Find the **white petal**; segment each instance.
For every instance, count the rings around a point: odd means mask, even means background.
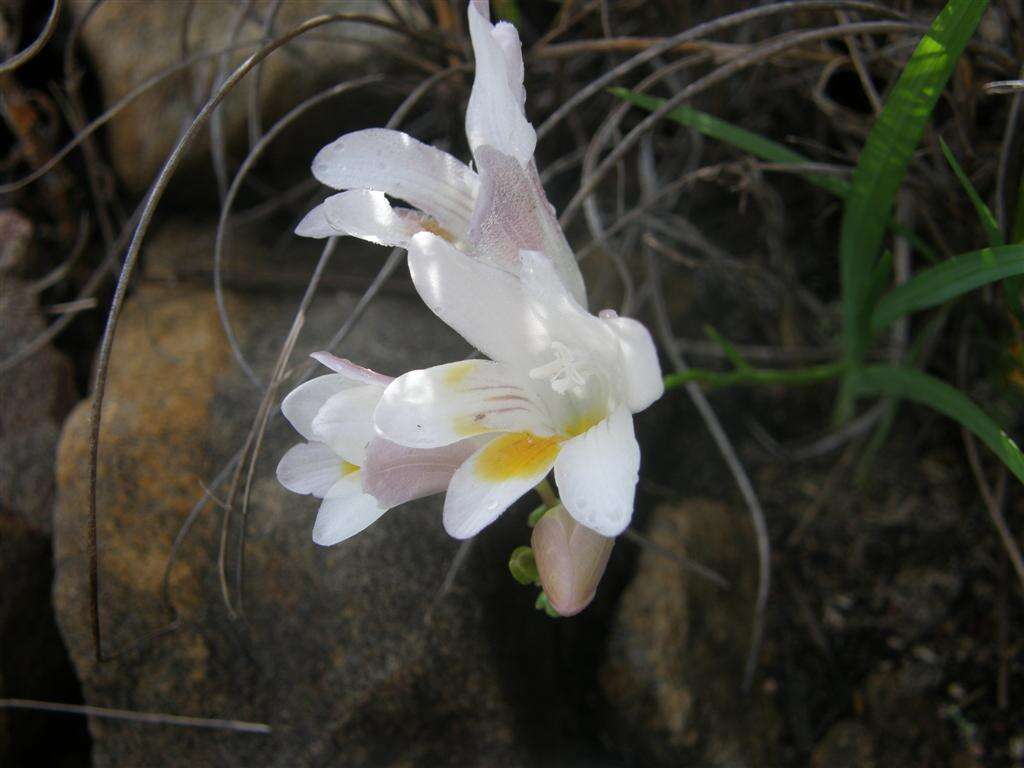
[[[383,192],[393,197],[402,199],[436,219],[441,226],[459,238],[464,238],[468,230],[478,186],[477,174],[449,154],[420,142],[403,133],[385,129],[367,129],[344,135],[318,152],[313,163],[313,174],[323,183],[339,189],[362,189]]]
[[[640,450],[634,436],[632,416],[627,408],[619,407],[607,418],[583,434],[564,443],[555,463],[555,478],[564,508],[581,524],[605,536],[616,536],[626,528],[632,515],[640,458]]]
[[[313,442],[298,444],[289,449],[280,460],[276,472],[278,481],[288,490],[301,494],[311,494],[322,499],[330,488],[342,478],[342,459],[324,443]]]
[[[549,205],[532,161],[525,169],[512,157],[488,146],[477,149],[476,155],[480,178],[480,189],[470,228],[469,241],[474,257],[519,274],[519,251],[524,250],[540,251],[550,258],[563,283],[580,305],[586,306],[585,286],[575,258]]]
[[[322,351],[312,353],[310,356],[336,373],[340,374],[351,382],[359,384],[378,384],[386,387],[394,378],[358,365],[347,359],[339,357],[329,352]]]
[[[559,276],[553,263],[542,252],[522,251],[520,255],[523,290],[530,312],[551,338],[565,344],[571,349],[584,352],[601,366],[605,373],[621,385],[622,365],[617,338],[607,324],[588,312],[576,299]]]
[[[346,234],[380,245],[406,247],[409,239],[417,232],[422,231],[428,224],[424,215],[414,211],[393,208],[383,192],[360,189],[353,189],[328,197],[320,207],[323,217],[336,234]]]
[[[352,386],[352,382],[343,376],[336,374],[329,374],[312,379],[301,385],[287,395],[282,403],[282,412],[295,429],[308,440],[314,441],[318,439],[312,425],[315,415],[329,398],[346,388]]]
[[[557,438],[538,438],[524,433],[500,435],[481,448],[457,470],[451,481],[445,501],[443,518],[446,531],[453,537],[461,539],[471,537],[493,521],[508,507],[542,480],[549,472],[558,454],[559,444]]]
[[[317,439],[329,445],[340,457],[357,466],[363,466],[366,446],[376,434],[373,424],[373,414],[384,388],[374,384],[350,387],[334,395],[325,402],[313,419],[312,428]]]
[[[338,231],[327,219],[325,213],[325,203],[321,203],[310,211],[300,222],[295,230],[295,234],[303,237],[318,238],[325,238],[348,234]]]
[[[379,433],[393,442],[413,448],[432,448],[447,445],[469,437],[496,431],[531,431],[550,434],[541,406],[532,399],[520,375],[504,364],[480,360],[469,360],[410,372],[398,378],[386,388],[374,415],[374,422]]]
[[[474,259],[459,251],[441,238],[429,233],[420,233],[413,237],[409,246],[409,269],[418,292],[429,308],[471,344],[492,359],[511,363],[526,362],[544,346],[539,327],[526,307],[521,283],[513,275]]]
[[[379,506],[375,499],[362,491],[360,473],[354,471],[332,486],[320,507],[313,530],[313,543],[325,546],[336,544],[360,532],[381,517],[388,510]]]
[[[612,330],[618,340],[624,364],[622,369],[626,387],[626,401],[631,411],[636,413],[645,409],[664,394],[664,383],[655,345],[647,328],[637,321],[630,318],[616,316],[613,311],[606,310],[599,314],[601,319]]]
[[[366,492],[372,495],[383,505],[391,507],[446,490],[456,470],[480,447],[482,438],[471,438],[438,448],[418,449],[399,445],[380,436],[368,443],[365,463],[362,467],[363,485]]]
[[[524,95],[522,79],[521,51],[518,68],[512,59],[518,46],[518,33],[506,26],[496,35],[493,27],[473,4],[468,9],[469,26],[474,51],[476,72],[466,114],[466,133],[474,155],[480,146],[488,145],[516,158],[521,165],[526,166],[532,158],[536,142],[536,134],[532,126],[526,119],[523,108]]]

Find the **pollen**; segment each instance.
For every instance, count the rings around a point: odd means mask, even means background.
[[[517,432],[501,435],[488,444],[481,453],[476,463],[475,472],[482,479],[493,482],[532,476],[543,471],[553,463],[559,451],[561,440],[558,436],[540,437],[528,432]]]
[[[451,232],[440,225],[435,219],[427,217],[423,220],[422,225],[424,231],[430,232],[453,244],[455,243],[455,237]]]
[[[461,383],[468,377],[475,367],[473,361],[465,361],[463,362],[454,364],[450,366],[444,376],[444,382],[453,389],[458,388]]]

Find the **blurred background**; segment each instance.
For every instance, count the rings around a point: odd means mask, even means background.
[[[468,159],[462,120],[473,74],[463,3],[456,0],[3,0],[0,9],[0,641],[0,764],[7,766],[939,766],[1024,765],[1024,595],[992,510],[1018,535],[1024,525],[1022,487],[950,420],[910,404],[867,400],[843,427],[832,424],[835,383],[673,390],[636,420],[644,457],[632,530],[618,542],[594,604],[574,619],[549,619],[508,572],[508,554],[529,539],[528,498],[465,546],[442,531],[439,497],[407,505],[341,546],[319,549],[309,539],[317,503],[279,487],[273,469],[295,435],[278,414],[280,399],[305,371],[307,353],[325,348],[391,375],[469,355],[467,345],[420,304],[399,254],[346,237],[331,252],[292,233],[301,216],[328,194],[308,170],[316,150],[346,131],[386,124]],[[494,0],[491,15],[517,24],[524,47],[528,116],[540,133],[536,163],[588,280],[592,311],[607,306],[645,321],[658,340],[666,373],[682,363],[725,372],[735,351],[753,365],[779,369],[828,363],[840,355],[838,236],[843,201],[803,177],[810,171],[846,180],[891,86],[942,2],[750,4],[728,0]],[[1016,0],[993,1],[937,105],[896,203],[895,219],[918,239],[894,242],[897,279],[921,262],[983,247],[987,236],[938,144],[941,136],[1005,228],[1021,201],[1021,93],[983,87],[1021,76],[1024,16]],[[873,357],[914,362],[981,401],[1021,441],[1022,330],[996,290],[895,327]],[[617,85],[668,98],[699,82],[685,103],[798,151],[806,163],[767,163],[667,118],[631,133],[648,114],[607,90]],[[98,553],[89,553],[90,399],[98,380],[106,386],[96,470]],[[106,367],[96,367],[120,272],[132,241],[141,244]],[[768,529],[760,536],[712,422],[746,470]],[[96,661],[88,572],[97,564],[103,661]],[[759,553],[770,543],[771,590],[759,601]],[[39,711],[35,701],[94,707],[93,716]],[[151,221],[139,222],[148,195],[159,196]],[[259,49],[273,50],[241,76],[244,61]]]

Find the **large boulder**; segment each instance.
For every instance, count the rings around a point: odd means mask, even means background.
[[[54,497],[54,465],[60,426],[75,400],[73,369],[66,357],[49,345],[44,345],[36,352],[0,375],[0,510],[19,516],[37,530],[47,535],[52,529],[52,509]],[[7,360],[36,339],[48,326],[30,282],[17,275],[17,267],[25,261],[23,255],[30,246],[33,231],[27,220],[10,210],[0,212],[0,230],[5,236],[0,264],[0,359]]]
[[[317,548],[310,539],[317,501],[287,493],[274,479],[275,462],[298,437],[278,414],[279,392],[252,484],[246,532],[243,618],[232,621],[221,598],[217,564],[223,509],[210,503],[190,528],[170,574],[170,596],[181,617],[176,630],[138,645],[137,641],[172,619],[161,599],[162,577],[172,543],[207,484],[242,445],[262,395],[236,367],[218,321],[213,292],[203,285],[143,281],[127,304],[114,349],[102,426],[99,473],[101,608],[104,648],[115,660],[94,662],[87,591],[86,522],[88,409],[76,409],[64,430],[59,456],[55,599],[58,616],[89,703],[135,710],[263,722],[273,727],[270,735],[146,726],[109,720],[92,720],[95,765],[394,766],[535,765],[537,753],[560,749],[561,733],[542,733],[541,723],[560,707],[552,664],[535,665],[529,647],[543,659],[556,644],[557,624],[532,609],[532,598],[507,574],[507,553],[529,536],[521,515],[508,515],[480,537],[448,595],[437,597],[459,545],[443,532],[438,499],[402,506],[353,539],[332,548]],[[469,350],[415,299],[391,292],[378,298],[339,352],[388,373],[458,358]],[[228,293],[226,299],[243,349],[261,376],[271,369],[300,295],[279,289]],[[305,363],[304,353],[320,348],[355,307],[356,293],[326,290],[308,313],[293,365]],[[237,512],[228,537],[229,585],[233,596]],[[350,256],[345,242],[337,258]]]
[[[275,36],[317,15],[342,11],[385,19],[391,18],[380,0],[291,0],[279,4],[266,0],[241,5],[228,2],[180,2],[176,0],[113,0],[97,5],[91,0],[72,0],[70,7],[76,22],[82,23],[81,38],[86,57],[98,80],[105,109],[110,107],[151,78],[191,57],[228,48],[226,68],[222,69],[221,56],[206,57],[151,88],[128,105],[108,125],[106,134],[110,159],[119,178],[135,194],[146,189],[202,103],[204,90],[220,71],[230,72],[255,49],[238,45],[264,38],[264,20],[275,5],[279,5],[272,28]],[[356,77],[386,65],[390,57],[375,55],[375,46],[400,39],[383,27],[354,23],[332,23],[271,54],[262,65],[257,110],[264,127],[305,98],[344,79]],[[235,88],[221,107],[223,134],[229,156],[248,149],[249,80]],[[189,185],[189,197],[209,193],[209,129],[199,135],[181,175],[187,177],[201,167],[203,182]],[[331,129],[342,132],[344,115],[334,108]],[[361,92],[361,108],[354,113],[366,113],[366,90]]]
[[[631,765],[654,766],[777,766],[781,721],[771,695],[758,686],[746,693],[741,688],[755,588],[754,550],[748,519],[743,512],[718,502],[696,499],[657,508],[650,517],[646,533],[653,546],[642,551],[634,577],[621,596],[611,632],[607,659],[601,671],[601,684],[610,706],[609,723]],[[696,559],[724,575],[731,583],[726,589],[683,567],[672,557]]]

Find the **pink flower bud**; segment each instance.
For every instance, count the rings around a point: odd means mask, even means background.
[[[542,586],[552,606],[563,616],[572,616],[583,610],[593,599],[598,584],[606,568],[614,542],[613,538],[603,536],[575,521],[560,504],[548,511],[534,527],[531,543]]]

